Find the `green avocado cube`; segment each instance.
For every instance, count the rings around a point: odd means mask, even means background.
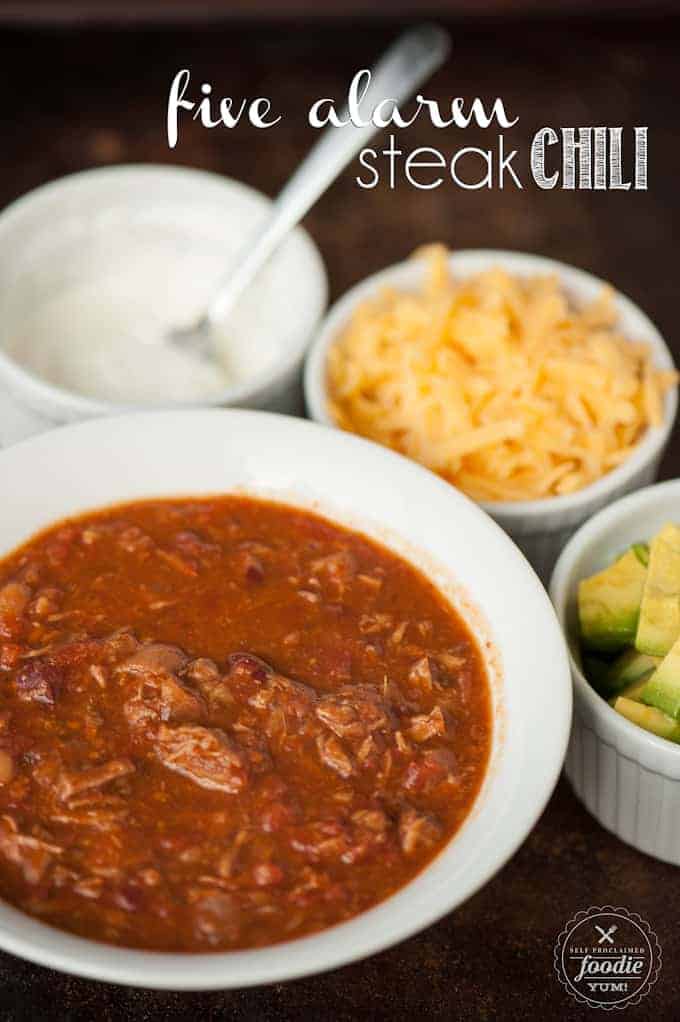
[[[649,564],[643,592],[635,643],[637,650],[650,655],[665,657],[680,634],[680,527],[670,524],[664,526],[651,542]]]
[[[614,706],[618,698],[624,697],[629,700],[641,702],[641,695],[652,672],[648,672],[639,679],[631,683],[609,698],[610,705]]]
[[[640,607],[647,569],[632,548],[606,569],[580,582],[578,589],[578,611],[582,644],[587,650],[614,653],[633,643],[637,630]]]
[[[661,658],[651,656],[639,652],[633,647],[627,649],[614,661],[596,686],[600,692],[608,696],[621,691],[625,688],[640,681],[640,679],[649,677],[661,662]]]
[[[614,703],[614,709],[629,720],[648,731],[658,736],[680,744],[680,724],[674,719],[656,708],[619,696]]]
[[[649,679],[641,694],[641,699],[645,704],[655,707],[671,717],[680,718],[680,637],[654,672]]]

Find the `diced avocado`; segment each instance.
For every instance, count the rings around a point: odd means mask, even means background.
[[[641,694],[645,687],[652,671],[645,673],[640,679],[629,684],[619,692],[615,693],[608,701],[613,707],[618,698],[624,698],[638,702],[641,702]]]
[[[674,742],[680,743],[680,724],[675,720],[656,708],[619,696],[614,703],[614,709],[629,720],[648,731],[656,735]]]
[[[610,666],[599,682],[592,682],[603,694],[608,695],[619,692],[633,683],[638,682],[640,678],[648,676],[658,667],[661,662],[660,658],[641,653],[632,647],[622,653]]]
[[[629,550],[606,569],[580,582],[578,592],[578,609],[582,642],[586,649],[604,652],[615,652],[632,643],[635,638],[641,601],[647,570],[633,550]]]
[[[648,681],[641,695],[642,700],[645,704],[653,706],[674,718],[680,717],[680,639],[678,639]]]
[[[631,548],[643,565],[647,567],[649,563],[649,557],[650,553],[648,544],[643,542],[640,542],[633,544]]]
[[[665,656],[680,634],[680,528],[669,523],[651,541],[649,564],[642,597],[635,646],[641,652],[656,656]]]

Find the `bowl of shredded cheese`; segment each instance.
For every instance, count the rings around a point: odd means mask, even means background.
[[[545,579],[567,537],[593,512],[616,497],[653,481],[676,415],[678,375],[664,340],[647,316],[630,300],[587,272],[544,258],[520,253],[485,250],[451,253],[439,244],[418,250],[410,261],[393,266],[356,286],[333,307],[323,325],[307,360],[305,386],[308,411],[314,419],[361,435],[426,465],[481,505],[508,531]]]

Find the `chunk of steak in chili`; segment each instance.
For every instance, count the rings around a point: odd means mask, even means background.
[[[162,950],[199,951],[262,946],[312,933],[355,916],[398,890],[421,870],[455,833],[474,802],[486,768],[491,738],[489,687],[481,656],[463,620],[424,576],[388,549],[307,512],[245,497],[139,502],[74,519],[36,537],[0,563],[0,896],[52,925],[114,944]]]
[[[229,794],[236,794],[246,787],[248,776],[248,764],[245,756],[222,731],[195,725],[184,725],[176,727],[160,725],[156,742],[156,754],[165,767],[182,775],[200,786],[225,792]]]

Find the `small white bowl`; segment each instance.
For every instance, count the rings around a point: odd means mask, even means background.
[[[600,508],[626,493],[648,484],[656,478],[659,463],[669,438],[677,410],[677,395],[675,389],[667,395],[663,426],[649,431],[626,461],[597,481],[572,494],[531,501],[507,502],[479,502],[481,506],[498,522],[524,552],[542,579],[546,582],[559,552],[578,526]],[[348,291],[329,311],[310,349],[305,368],[305,398],[309,415],[322,424],[335,425],[328,408],[326,363],[329,350],[349,320],[356,306],[387,287],[405,290],[414,289],[424,280],[425,268],[420,260],[409,260],[390,267],[368,278]],[[584,271],[560,262],[534,255],[500,250],[470,250],[453,252],[449,263],[457,276],[470,276],[497,266],[519,276],[556,274],[574,304],[586,304],[598,296],[605,282]],[[654,361],[659,368],[674,368],[672,356],[660,333],[646,315],[629,299],[617,291],[615,298],[621,331],[632,339],[648,342],[654,354]]]
[[[148,231],[166,232],[180,253],[189,244],[202,243],[217,254],[224,238],[225,253],[232,253],[235,210],[241,219],[241,231],[254,230],[272,205],[270,199],[239,181],[192,168],[148,164],[100,168],[70,175],[40,187],[17,200],[0,213],[0,383],[27,411],[27,422],[20,425],[27,433],[35,419],[35,430],[87,417],[117,413],[144,406],[101,399],[56,385],[27,366],[4,348],[13,323],[21,324],[26,308],[67,286],[88,271],[90,253],[104,260],[109,273],[126,257],[107,251],[111,232],[134,239],[126,258],[143,253]],[[186,401],[188,406],[240,406],[298,413],[302,406],[300,376],[304,355],[327,304],[327,276],[320,252],[306,231],[298,227],[281,245],[278,286],[282,286],[281,273],[287,262],[295,267],[296,305],[276,326],[278,350],[269,364],[251,377],[205,399]],[[155,286],[173,289],[177,281],[159,282]],[[167,401],[165,407],[179,407],[186,403]],[[231,255],[224,255],[224,273]]]
[[[575,699],[574,718],[565,770],[578,797],[601,824],[627,843],[663,861],[680,865],[680,746],[649,733],[621,716],[591,687],[582,673],[577,638],[576,597],[579,580],[605,567],[632,542],[649,539],[667,521],[680,521],[680,479],[645,488],[624,498],[596,515],[575,534],[558,559],[550,585],[550,593],[569,645]]]
[[[229,953],[177,954],[120,949],[80,938],[45,925],[0,901],[0,948],[48,966],[109,982],[168,989],[232,988],[280,981],[333,968],[378,951],[415,933],[458,905],[487,881],[517,849],[540,815],[560,773],[569,733],[571,714],[571,686],[565,644],[547,594],[521,554],[502,531],[466,497],[411,461],[359,438],[290,417],[257,412],[212,410],[150,413],[95,420],[49,432],[0,451],[0,477],[12,481],[3,494],[0,522],[0,557],[54,520],[111,503],[148,497],[244,491],[320,511],[383,542],[418,566],[453,600],[478,637],[492,682],[493,728],[491,758],[483,786],[463,827],[428,867],[403,889],[371,910],[310,937],[270,947]]]

